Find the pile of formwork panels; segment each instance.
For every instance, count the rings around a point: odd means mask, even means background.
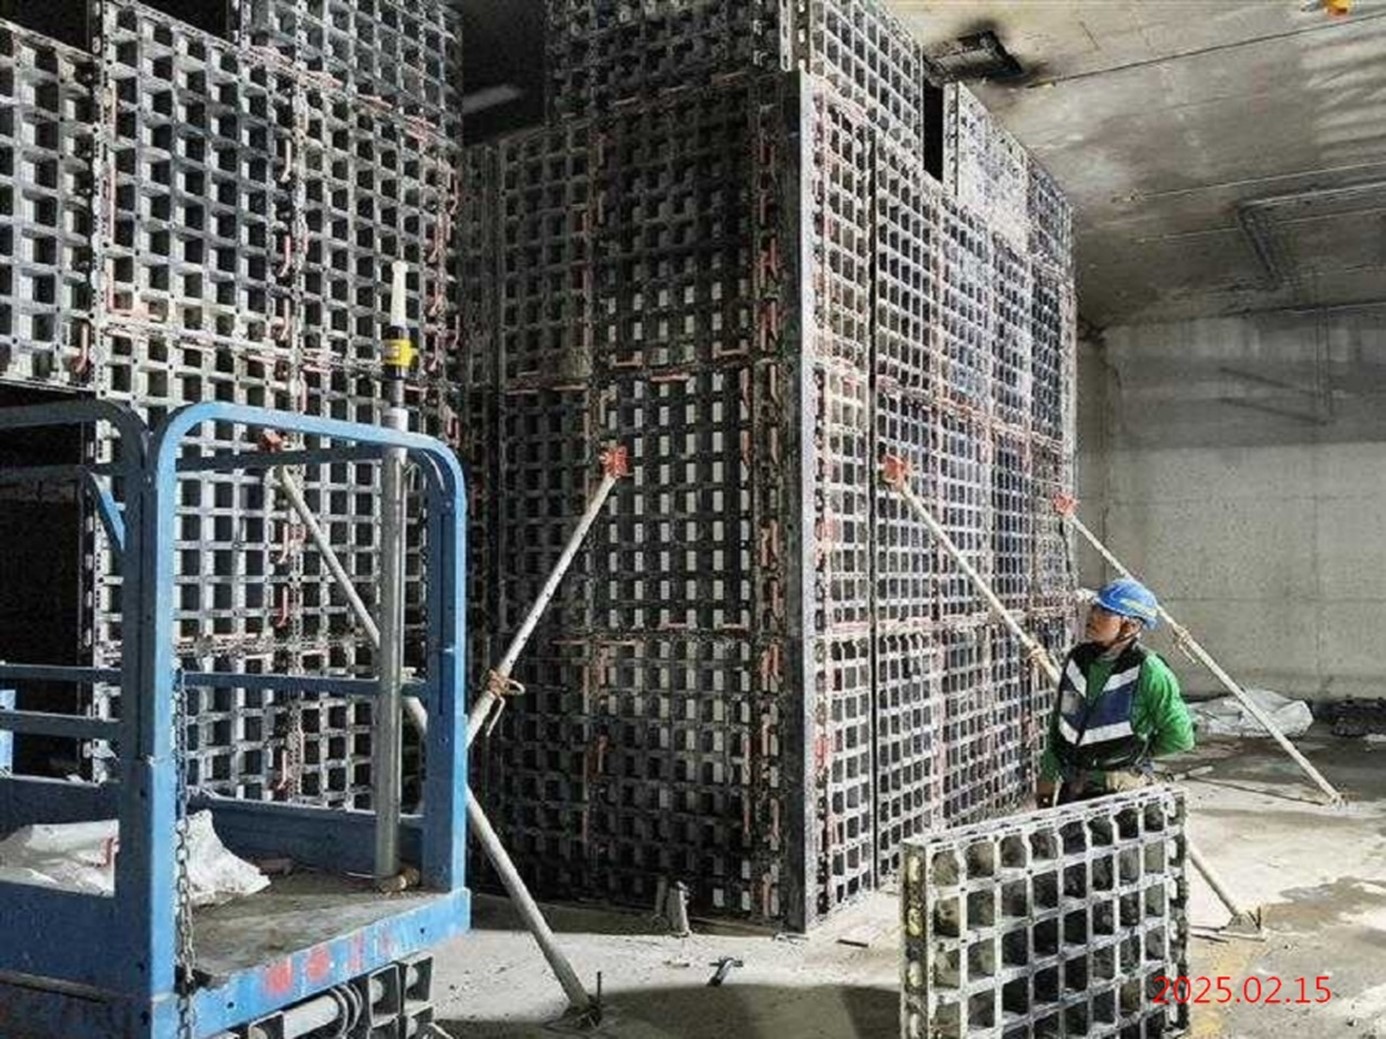
[[[127,402],[152,424],[182,405],[214,399],[348,420],[379,422],[383,389],[378,358],[393,260],[408,263],[408,313],[423,359],[405,390],[415,428],[457,437],[454,385],[462,323],[455,246],[461,184],[454,89],[460,82],[457,13],[439,0],[365,0],[351,4],[269,0],[227,7],[228,36],[209,35],[137,2],[102,0],[93,6],[90,50],[75,50],[11,24],[0,25],[0,83],[14,103],[0,106],[1,199],[0,306],[4,381]],[[209,472],[180,482],[176,575],[178,654],[185,669],[355,674],[370,666],[374,652],[297,518],[260,474]],[[370,789],[369,704],[289,696],[268,689],[187,689],[191,782],[202,789],[233,796],[365,807]],[[372,466],[291,467],[367,602],[373,602],[378,531]],[[120,580],[104,530],[87,515],[83,648],[96,666],[114,666],[121,653]],[[245,430],[208,425],[193,440],[203,452],[245,446]],[[409,547],[410,610],[422,608],[422,551]],[[92,714],[118,712],[116,690],[97,686],[86,694]],[[98,463],[113,458],[113,431],[98,427],[88,453]],[[92,773],[103,774],[105,753],[90,747]],[[284,438],[263,447],[306,446]]]
[[[956,1039],[975,1034],[1021,1039],[1055,1036],[1113,1036],[1136,1039],[1174,1034],[1187,1026],[1187,1005],[1153,1001],[1165,986],[1156,979],[1187,976],[1187,851],[1183,795],[1168,787],[1152,787],[934,833],[905,842],[901,884],[902,927],[901,1034],[905,1039]]]
[[[887,453],[908,459],[916,486],[972,562],[1053,651],[1066,642],[1073,577],[1051,497],[1072,487],[1074,308],[1063,197],[962,88],[931,86],[924,58],[904,28],[877,3],[553,2],[549,3],[550,110],[546,124],[467,150],[465,224],[467,399],[496,417],[471,450],[492,465],[472,551],[474,578],[487,566],[486,607],[474,616],[499,645],[515,631],[601,475],[597,455],[613,442],[629,448],[633,475],[620,483],[516,670],[525,688],[474,760],[479,786],[515,858],[541,892],[651,905],[667,881],[688,883],[696,911],[806,927],[899,869],[902,841],[933,826],[970,821],[1004,809],[1032,784],[1045,695],[1015,644],[879,472]],[[951,160],[972,187],[961,193],[925,171],[926,91],[950,94],[947,110],[1005,143],[980,154],[963,134]]]

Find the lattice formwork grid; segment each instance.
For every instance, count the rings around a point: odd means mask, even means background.
[[[800,68],[822,79],[887,138],[918,152],[923,140],[924,57],[910,31],[882,5],[868,0],[616,0],[547,0],[548,105],[552,120],[600,114],[668,90],[705,86],[729,75]]]
[[[1169,787],[1153,787],[935,833],[905,844],[900,903],[905,936],[902,960],[901,1035],[908,1039],[984,1034],[1018,1038],[1068,1035],[1115,1036],[1132,1039],[1173,1034],[1187,1025],[1187,1006],[1154,1004],[1155,977],[1187,975],[1187,889],[1184,797]]]
[[[982,215],[952,199],[875,117],[814,76],[745,73],[559,119],[472,151],[469,267],[485,284],[467,289],[476,313],[497,315],[494,329],[467,317],[469,333],[491,356],[474,360],[472,390],[497,403],[495,638],[502,641],[523,615],[596,480],[595,452],[608,441],[628,446],[634,467],[558,592],[521,679],[543,692],[516,700],[476,769],[503,829],[518,836],[516,859],[550,892],[581,890],[637,904],[664,880],[687,880],[697,909],[807,925],[897,870],[901,840],[932,826],[1002,811],[1034,777],[1041,686],[923,524],[877,476],[884,453],[909,458],[917,487],[977,568],[1001,582],[1008,603],[1059,633],[1071,584],[1061,543],[1041,542],[1037,495],[1067,477],[1063,387],[1044,397],[1039,382],[1069,378],[1061,333],[1043,366],[1035,360],[1032,259]],[[685,678],[707,748],[738,746],[742,768],[703,773],[693,785],[707,825],[671,831],[649,813],[673,798],[667,773],[628,728],[589,722],[611,658],[647,660],[665,638],[703,646],[733,645],[753,669],[749,686],[728,684],[721,658],[686,654]],[[669,30],[649,5],[606,27],[602,48],[661,47]],[[1036,430],[1036,396],[1060,403],[1053,439]],[[560,46],[587,47],[604,15],[590,14]],[[600,836],[590,819],[624,776]],[[722,825],[730,803],[742,811],[739,828]],[[684,8],[696,21],[713,7]]]
[[[448,92],[458,79],[454,11],[431,0],[370,0],[325,6],[302,0],[247,5],[240,45],[203,32],[129,0],[94,2],[92,49],[88,55],[3,22],[0,28],[0,122],[0,381],[70,386],[131,405],[152,424],[186,403],[217,400],[379,423],[383,390],[378,359],[392,259],[408,262],[408,312],[424,362],[406,390],[413,427],[456,440],[459,402],[450,387],[461,379],[460,287],[454,262],[460,190],[455,106]],[[261,475],[224,471],[181,480],[176,575],[178,652],[186,667],[321,672],[358,675],[372,666],[373,652],[297,518]],[[223,794],[367,807],[369,798],[369,706],[280,696],[270,689],[188,689],[193,784]],[[376,504],[371,466],[292,468],[369,602],[374,598]],[[118,662],[121,636],[120,588],[105,530],[87,514],[84,647],[99,667]],[[271,8],[304,31],[285,54],[247,36]],[[417,624],[423,600],[423,545],[407,546],[408,618]],[[188,441],[202,453],[244,446],[243,431],[207,425]],[[115,688],[96,686],[90,692],[89,711],[110,717],[120,711]],[[89,449],[95,461],[111,461],[114,435],[101,427]],[[344,11],[353,36],[351,74],[339,63]],[[389,103],[367,91],[381,75],[395,78]],[[101,776],[106,751],[94,745],[92,770]],[[335,51],[312,68],[314,46]]]
[[[89,377],[91,342],[92,211],[93,207],[91,169],[94,135],[93,64],[89,55],[13,25],[0,22],[0,381],[66,387]]]

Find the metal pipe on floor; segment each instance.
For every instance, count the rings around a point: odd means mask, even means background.
[[[1281,747],[1318,786],[1327,795],[1330,804],[1341,805],[1344,799],[1336,789],[1292,743],[1265,712],[1168,611],[1157,601],[1157,613],[1169,625],[1175,636],[1176,643],[1207,668],[1219,681],[1266,730]],[[1055,503],[1056,511],[1122,576],[1134,579],[1133,575],[1076,515],[1077,500],[1062,495]]]
[[[593,1010],[593,1002],[566,957],[558,947],[556,938],[482,809],[474,794],[469,787],[467,807],[472,830],[493,864],[505,888],[558,980],[574,1010],[584,1014]]]

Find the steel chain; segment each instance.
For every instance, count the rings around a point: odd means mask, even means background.
[[[174,681],[175,855],[176,934],[175,967],[179,1039],[195,1039],[192,999],[194,984],[195,956],[193,937],[191,880],[189,872],[188,761],[188,715],[184,671],[178,667]]]

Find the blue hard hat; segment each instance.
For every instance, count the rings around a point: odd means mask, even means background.
[[[1097,595],[1096,602],[1109,612],[1141,621],[1149,631],[1156,627],[1158,616],[1157,600],[1151,591],[1139,582],[1130,578],[1122,578],[1113,581],[1103,587]]]

